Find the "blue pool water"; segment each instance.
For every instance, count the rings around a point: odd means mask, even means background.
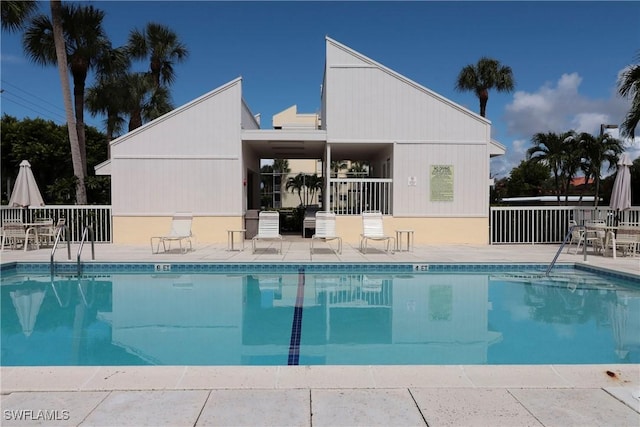
[[[281,365],[455,364],[595,364],[640,362],[640,285],[637,280],[559,264],[548,278],[544,276],[545,265],[306,265],[104,264],[87,267],[79,278],[71,266],[51,277],[46,263],[3,267],[1,285],[1,364],[7,366],[116,365]]]

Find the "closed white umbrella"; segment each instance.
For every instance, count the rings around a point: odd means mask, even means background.
[[[9,206],[14,207],[44,206],[44,202],[32,171],[30,163],[26,160],[23,160],[20,164],[20,168],[9,202]]]
[[[623,211],[631,208],[631,182],[630,167],[633,163],[627,153],[623,153],[620,157],[618,163],[618,168],[613,187],[610,202],[610,208],[617,211]]]

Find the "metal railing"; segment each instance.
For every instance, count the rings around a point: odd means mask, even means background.
[[[71,252],[70,248],[69,235],[70,235],[68,226],[62,225],[58,227],[55,240],[51,251],[50,260],[50,272],[52,276],[55,272],[55,253],[59,242],[63,233],[64,233],[67,244],[67,254],[68,260],[71,260]]]
[[[571,225],[563,241],[550,264],[549,265],[545,273],[548,277],[557,260],[562,251],[568,242],[570,242],[574,231],[576,229],[582,230],[582,233],[586,233],[586,227],[583,225]],[[586,250],[587,246],[586,235],[584,235],[583,241],[583,261],[587,263],[587,252]]]
[[[371,178],[332,178],[329,183],[330,203],[329,209],[339,215],[358,215],[365,211],[380,211],[384,215],[392,215],[392,191],[393,179]]]
[[[76,243],[80,241],[82,237],[82,232],[85,227],[91,225],[94,231],[95,242],[100,243],[112,243],[112,211],[110,205],[48,205],[40,207],[35,206],[26,208],[0,206],[0,218],[3,224],[8,219],[16,219],[21,220],[26,223],[35,222],[37,219],[46,218],[52,219],[55,225],[61,217],[66,220],[65,223],[69,228],[69,238],[72,242]]]
[[[92,226],[86,226],[83,231],[82,236],[77,254],[77,265],[78,275],[82,274],[81,273],[81,254],[86,240],[89,239],[91,244],[91,260],[95,260],[94,234]]]

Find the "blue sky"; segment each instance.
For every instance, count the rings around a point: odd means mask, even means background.
[[[174,67],[178,78],[172,87],[173,103],[179,106],[239,76],[243,77],[244,97],[253,112],[262,114],[262,127],[270,127],[272,115],[296,103],[300,112],[319,112],[326,39],[327,35],[447,98],[475,112],[479,112],[478,101],[472,93],[461,93],[454,90],[456,76],[464,65],[475,63],[482,56],[489,56],[512,68],[516,82],[516,91],[509,94],[490,93],[486,115],[493,123],[493,137],[507,147],[507,154],[492,161],[492,176],[503,177],[523,159],[533,134],[540,132],[563,132],[571,129],[598,134],[601,123],[620,124],[631,103],[616,96],[617,75],[640,53],[640,2],[354,2],[269,2],[85,1],[106,12],[104,26],[115,47],[124,44],[131,28],[141,29],[150,21],[165,24],[175,31],[191,52],[187,61]],[[40,117],[62,123],[64,117],[57,69],[32,64],[23,53],[20,34],[3,33],[1,45],[1,111],[17,117]],[[640,156],[640,143],[626,142],[632,158]],[[102,129],[100,117],[94,118],[87,114],[86,122]],[[41,3],[41,10],[49,14],[49,1]],[[146,70],[146,64],[139,63],[136,70]]]

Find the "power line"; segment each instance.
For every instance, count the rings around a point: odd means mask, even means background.
[[[23,93],[49,105],[61,111],[63,115],[65,110],[58,105],[54,104],[39,96],[27,91],[22,88],[10,83],[3,79],[0,80],[2,82],[3,88],[6,86],[10,86],[18,91]]]
[[[9,102],[18,105],[35,113],[42,117],[52,120],[55,122],[66,122],[66,118],[58,113],[48,109],[44,108],[40,105],[36,104],[9,91],[4,89],[2,93],[2,98],[3,102]],[[55,119],[52,115],[56,116]],[[46,112],[50,114],[46,114]]]
[[[53,122],[66,124],[66,114],[63,108],[58,105],[54,104],[39,96],[25,90],[2,79],[1,81],[3,85],[1,92],[3,101],[7,101],[20,106],[34,112],[40,116],[55,121]],[[5,89],[5,85],[15,89],[38,101],[37,103],[28,99],[23,95],[14,91]],[[86,120],[83,122],[87,125],[100,129],[102,126]],[[44,107],[43,103],[52,106],[56,111]],[[24,103],[30,104],[26,106]],[[52,115],[58,118],[55,118],[50,115]]]

